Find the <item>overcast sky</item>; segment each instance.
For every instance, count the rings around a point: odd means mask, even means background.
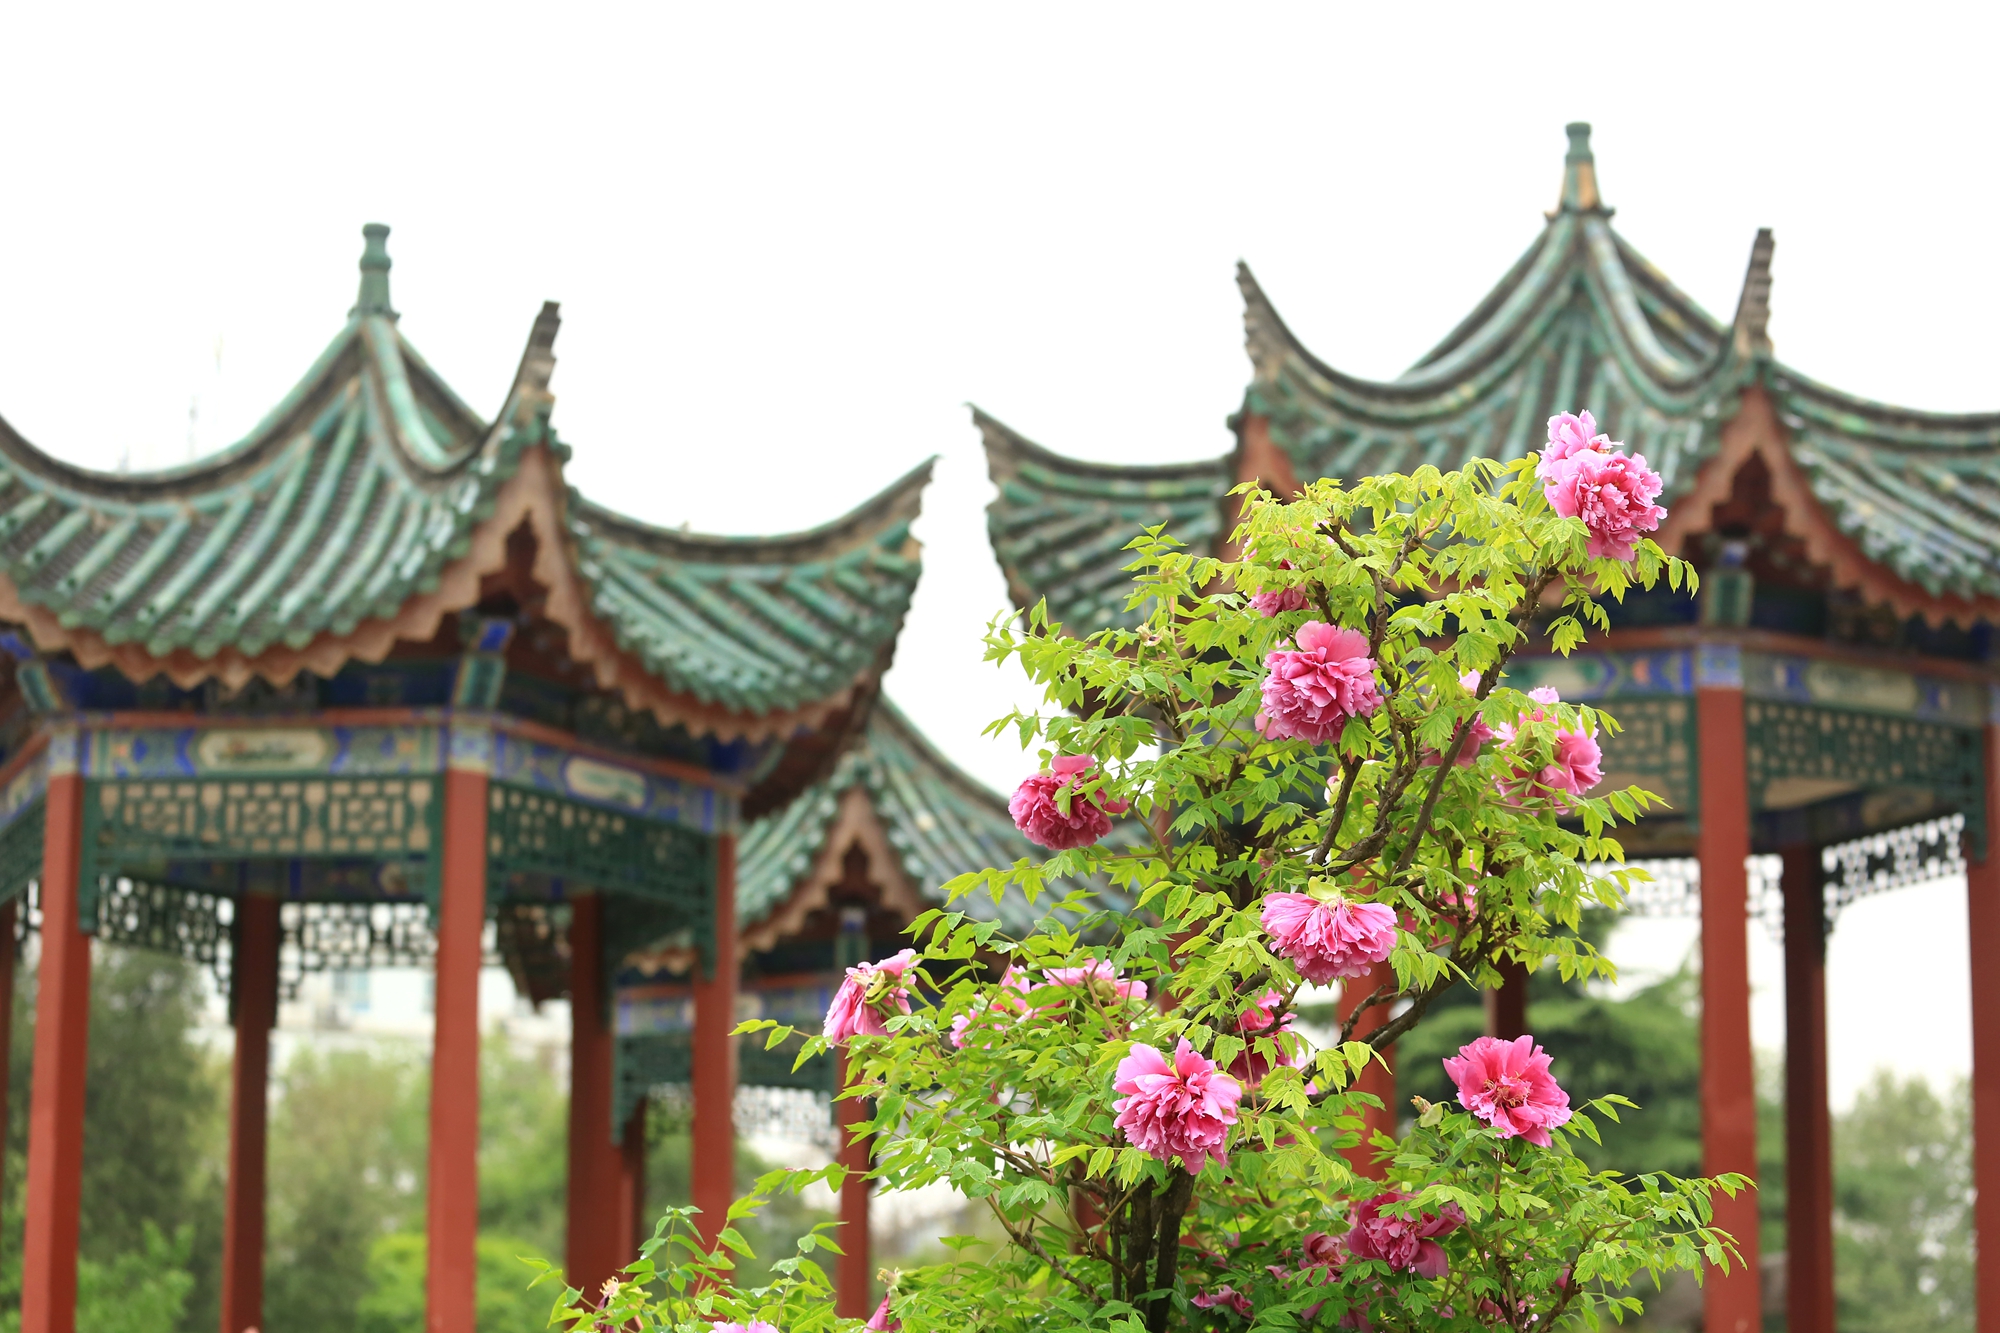
[[[0,414],[49,453],[93,467],[161,467],[231,443],[286,391],[345,320],[365,220],[392,224],[393,295],[407,336],[476,409],[496,410],[540,301],[561,300],[556,424],[576,450],[569,477],[592,497],[652,522],[725,532],[776,532],[825,522],[933,453],[943,456],[920,526],[927,566],[889,687],[949,753],[997,786],[1018,778],[1019,752],[979,740],[980,726],[1024,695],[976,660],[979,628],[1006,600],[982,533],[989,484],[964,404],[973,401],[1041,443],[1090,459],[1166,461],[1220,455],[1247,373],[1232,265],[1247,259],[1287,320],[1324,360],[1360,375],[1391,377],[1450,329],[1532,240],[1557,195],[1566,120],[1592,121],[1601,188],[1623,234],[1714,314],[1730,314],[1755,229],[1776,228],[1773,335],[1782,358],[1850,392],[1943,411],[2000,407],[1992,7],[1306,6],[433,6],[11,6],[0,19],[10,67],[0,89]]]

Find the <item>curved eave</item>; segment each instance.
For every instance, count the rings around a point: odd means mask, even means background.
[[[928,460],[849,514],[808,532],[770,538],[701,537],[651,527],[579,500],[573,503],[567,528],[581,572],[591,587],[590,607],[612,630],[620,645],[668,687],[714,707],[745,713],[762,713],[836,699],[886,668],[921,571],[920,547],[910,532],[935,460]]]
[[[1130,623],[1142,613],[1124,607],[1130,587],[1128,542],[1143,529],[1164,522],[1170,533],[1196,551],[1209,551],[1224,534],[1223,502],[1234,481],[1230,456],[1181,464],[1133,466],[1092,463],[1066,457],[1036,444],[975,407],[972,412],[983,439],[990,476],[999,492],[987,508],[989,537],[1016,607],[1026,608],[1046,599],[1052,619],[1090,631],[1106,625]]]
[[[1801,542],[1807,561],[1825,571],[1831,587],[1858,594],[1867,604],[1890,607],[1899,617],[1920,617],[1932,624],[2000,624],[2000,598],[1992,590],[2000,559],[1994,540],[1977,535],[1978,522],[1946,488],[1903,490],[1883,484],[1885,460],[1860,445],[1861,459],[1840,459],[1828,441],[1787,411],[1785,394],[1759,383],[1746,387],[1737,410],[1720,431],[1720,446],[1670,513],[1658,537],[1667,550],[1685,549],[1686,538],[1707,530],[1714,507],[1728,499],[1739,471],[1754,458],[1761,458],[1768,471],[1772,502],[1781,517],[1784,531]],[[1990,485],[1983,492],[1983,513],[1997,511]]]

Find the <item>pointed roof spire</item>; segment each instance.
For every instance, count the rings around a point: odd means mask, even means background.
[[[390,304],[389,273],[391,262],[385,243],[391,229],[386,224],[368,223],[362,229],[365,241],[364,253],[360,261],[361,276],[357,304],[350,312],[350,317],[374,315],[394,320],[399,316]]]
[[[1595,212],[1609,214],[1600,197],[1595,176],[1594,160],[1589,141],[1591,126],[1586,122],[1572,122],[1565,127],[1570,144],[1565,159],[1564,177],[1558,212]]]
[[[1771,286],[1771,262],[1774,249],[1773,231],[1765,227],[1757,232],[1732,327],[1732,334],[1738,354],[1746,358],[1771,358],[1774,351],[1768,332]]]

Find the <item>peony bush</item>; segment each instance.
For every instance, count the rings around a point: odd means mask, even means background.
[[[1591,1173],[1572,1146],[1632,1106],[1614,1094],[1575,1106],[1560,1082],[1563,1052],[1483,1037],[1446,1062],[1456,1101],[1396,1108],[1402,1136],[1367,1135],[1359,1076],[1453,984],[1499,985],[1503,964],[1609,978],[1614,969],[1574,932],[1585,907],[1618,908],[1630,877],[1615,833],[1659,802],[1641,789],[1605,790],[1599,737],[1617,733],[1612,715],[1509,685],[1508,664],[1526,649],[1569,651],[1608,624],[1604,604],[1635,587],[1693,588],[1694,572],[1655,545],[1660,478],[1580,415],[1553,418],[1546,451],[1509,463],[1311,485],[1285,500],[1242,487],[1237,561],[1191,554],[1158,528],[1132,540],[1136,629],[1073,634],[1039,609],[989,631],[987,658],[1018,661],[1045,690],[1048,709],[994,724],[1042,756],[1010,804],[1022,833],[1052,855],[963,875],[895,958],[854,968],[801,1061],[845,1050],[846,1097],[864,1099],[880,1189],[949,1184],[991,1213],[989,1237],[948,1239],[954,1260],[889,1275],[890,1296],[866,1327],[925,1330],[1554,1329],[1629,1318],[1665,1271],[1738,1262],[1730,1238],[1710,1226],[1710,1195],[1748,1182]],[[625,1284],[609,1295],[566,1293],[558,1314],[587,1328],[834,1329],[819,1251],[839,1242],[824,1229],[805,1238],[772,1286],[746,1292],[728,1281],[732,1230],[714,1253],[700,1250],[683,1211],[670,1213]],[[962,910],[969,895],[1014,893],[1048,909],[1025,937]],[[1337,1031],[1308,1030],[1298,1012],[1335,983],[1361,993]],[[773,1175],[765,1189],[840,1179],[830,1169]],[[759,1021],[772,1045],[794,1034]]]

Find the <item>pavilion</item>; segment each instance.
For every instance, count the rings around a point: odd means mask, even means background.
[[[1606,705],[1627,729],[1605,749],[1609,783],[1638,782],[1666,795],[1673,810],[1649,819],[1625,845],[1660,872],[1647,906],[1701,913],[1704,1169],[1757,1173],[1746,934],[1756,878],[1782,903],[1787,973],[1788,1326],[1796,1333],[1832,1333],[1834,1322],[1823,949],[1835,912],[1847,900],[1966,866],[1973,965],[1975,1176],[1979,1235],[2000,1236],[2000,980],[1983,962],[1985,944],[2000,943],[2000,859],[1990,849],[2000,755],[2000,415],[1944,415],[1883,406],[1816,383],[1775,358],[1768,332],[1773,237],[1759,231],[1733,318],[1714,319],[1617,234],[1598,189],[1587,124],[1572,124],[1559,201],[1534,243],[1458,327],[1398,379],[1362,381],[1320,362],[1289,331],[1247,268],[1239,271],[1252,376],[1226,457],[1157,467],[1090,464],[1055,454],[976,412],[999,495],[988,510],[991,541],[1017,607],[1046,599],[1051,618],[1081,632],[1128,622],[1124,544],[1139,527],[1163,522],[1193,547],[1222,551],[1233,515],[1225,493],[1247,479],[1285,495],[1307,478],[1356,476],[1519,456],[1539,446],[1547,417],[1582,407],[1663,474],[1670,517],[1658,540],[1702,569],[1701,597],[1635,596],[1613,610],[1614,630],[1572,657],[1516,660],[1510,683],[1559,685],[1566,699]],[[1749,1264],[1707,1280],[1705,1325],[1714,1333],[1747,1333],[1761,1325],[1756,1200],[1718,1201],[1717,1222],[1737,1236]],[[1490,1022],[1504,1036],[1525,1030],[1525,976],[1489,1001]],[[1979,1267],[1979,1329],[2000,1333],[2000,1261]]]
[[[570,451],[551,425],[556,305],[542,308],[498,417],[485,421],[452,392],[400,334],[389,296],[387,227],[367,227],[358,303],[306,376],[241,443],[204,462],[138,477],[82,471],[42,454],[0,421],[0,912],[34,884],[30,922],[40,933],[21,1327],[27,1333],[74,1331],[91,938],[182,952],[225,973],[235,1029],[223,1278],[223,1333],[262,1326],[265,1094],[282,950],[301,968],[435,957],[436,1002],[428,1171],[427,1327],[435,1333],[473,1333],[479,1111],[477,985],[490,918],[495,949],[528,992],[574,996],[567,1276],[588,1291],[630,1258],[635,1164],[618,1092],[614,981],[631,954],[671,945],[690,977],[693,1193],[711,1237],[731,1202],[738,830],[824,781],[869,720],[921,567],[910,527],[930,472],[926,462],[849,514],[810,532],[771,538],[710,537],[648,527],[590,502],[564,482]]]

